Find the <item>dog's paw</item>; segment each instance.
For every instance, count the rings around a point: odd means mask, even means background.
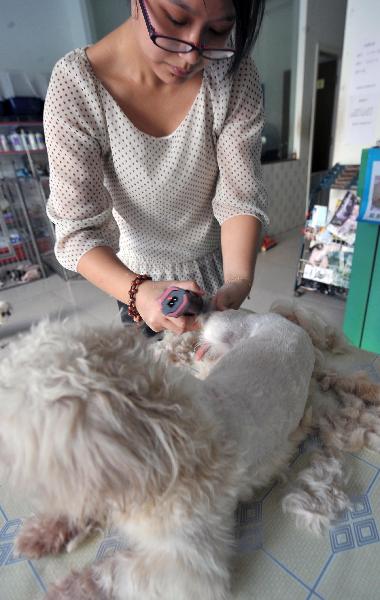
[[[61,582],[51,587],[46,595],[44,600],[108,600],[111,598],[103,592],[97,584],[93,569],[88,567],[81,572],[73,572]]]
[[[31,518],[25,522],[16,540],[15,549],[17,555],[24,556],[31,559],[36,559],[49,554],[58,554],[66,548],[69,542],[78,535],[79,531],[70,525],[67,519],[63,517],[59,518],[52,518],[41,516],[37,516]]]

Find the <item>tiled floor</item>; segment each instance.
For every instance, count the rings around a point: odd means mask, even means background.
[[[119,319],[116,301],[82,279],[74,279],[67,283],[55,274],[46,279],[0,292],[0,299],[10,301],[14,311],[12,318],[0,328],[0,339],[4,340],[17,333],[28,329],[30,325],[43,317],[61,318],[69,316],[82,322],[94,324],[115,322]],[[279,241],[278,246],[265,253],[259,254],[251,299],[244,302],[243,307],[260,312],[268,311],[273,301],[283,298],[293,298],[293,288],[302,237],[299,230],[291,232]],[[338,298],[327,297],[315,292],[308,292],[297,301],[316,309],[324,315],[326,319],[339,326],[343,323],[344,302]]]

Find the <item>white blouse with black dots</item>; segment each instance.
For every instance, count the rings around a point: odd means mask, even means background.
[[[48,216],[55,225],[56,237],[55,252],[58,260],[66,268],[75,271],[82,255],[96,246],[108,246],[114,249],[121,261],[135,273],[147,273],[155,280],[182,280],[193,279],[210,294],[214,294],[224,281],[219,226],[230,217],[244,214],[256,216],[267,228],[266,195],[262,180],[260,160],[263,116],[261,87],[256,69],[251,58],[244,59],[232,80],[226,74],[230,61],[211,62],[205,67],[201,87],[190,111],[174,132],[167,136],[155,137],[137,129],[95,75],[83,47],[68,53],[56,63],[51,78],[44,108],[44,126],[50,169],[50,194],[47,207]]]

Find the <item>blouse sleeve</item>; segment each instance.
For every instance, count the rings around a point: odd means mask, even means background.
[[[44,129],[49,161],[50,177],[50,194],[47,205],[47,215],[55,225],[56,240],[55,253],[58,260],[65,268],[76,271],[79,258],[89,250],[97,246],[110,246],[116,253],[119,248],[119,230],[112,213],[112,200],[108,191],[104,186],[103,167],[103,156],[106,144],[104,117],[99,103],[95,81],[85,66],[74,52],[59,60],[53,70],[45,103],[44,114]]]
[[[212,204],[214,215],[220,225],[230,217],[243,214],[257,217],[263,224],[265,231],[270,223],[267,214],[267,195],[262,180],[261,157],[261,135],[264,122],[262,91],[257,71],[252,59],[248,57],[243,60],[238,70],[235,74],[231,86],[228,106],[226,117],[216,143],[216,148],[219,173],[215,194]]]

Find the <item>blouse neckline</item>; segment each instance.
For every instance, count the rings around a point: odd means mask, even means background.
[[[91,63],[87,55],[86,50],[90,45],[79,48],[90,70],[92,75],[95,79],[103,92],[107,95],[130,127],[136,131],[140,135],[155,140],[167,140],[179,134],[181,129],[184,128],[195,110],[198,103],[203,95],[205,83],[205,70],[203,70],[201,84],[198,92],[189,110],[184,118],[176,128],[174,131],[167,135],[163,136],[155,136],[143,131],[136,126],[130,119],[113,96],[102,83],[95,73]]]

